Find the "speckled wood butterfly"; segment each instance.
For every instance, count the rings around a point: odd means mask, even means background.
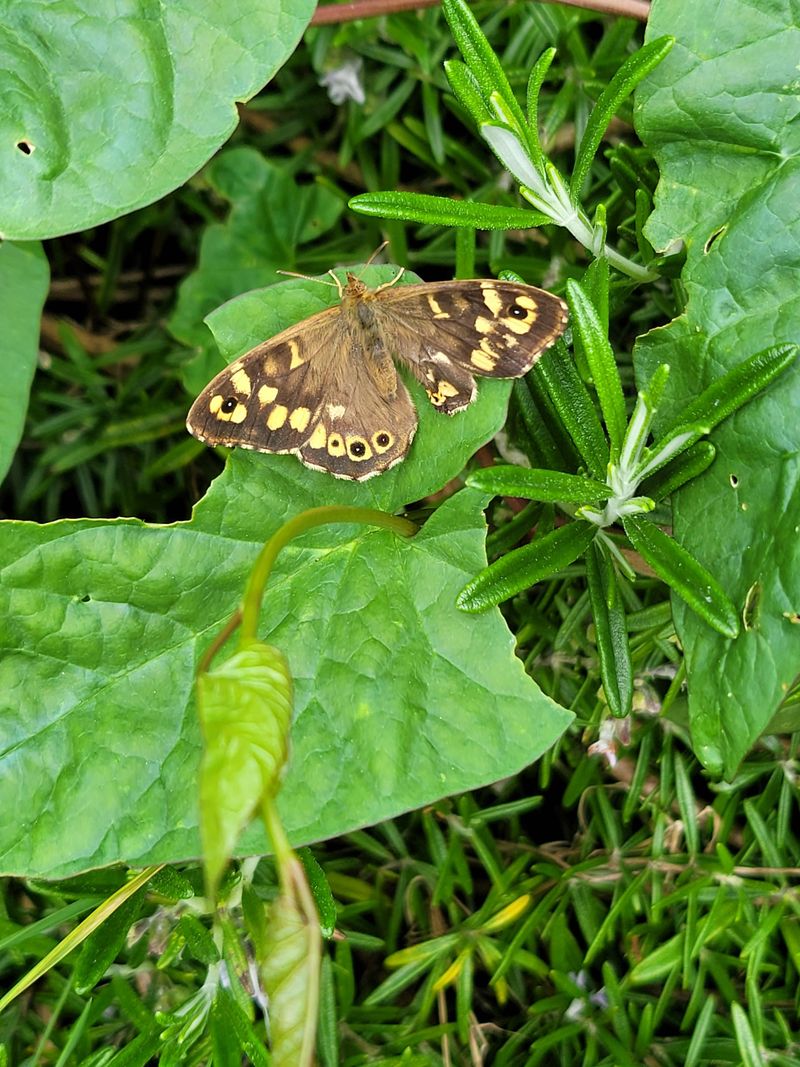
[[[287,329],[244,354],[214,378],[193,403],[186,428],[201,441],[273,453],[295,453],[307,467],[326,471],[340,478],[364,480],[392,467],[407,455],[418,423],[417,411],[395,366],[403,368],[421,383],[434,407],[450,416],[466,408],[476,396],[475,376],[509,378],[524,375],[565,330],[567,306],[555,295],[521,283],[487,280],[455,280],[394,287],[400,276],[372,290],[350,272],[345,286],[333,276],[340,291],[340,303]]]

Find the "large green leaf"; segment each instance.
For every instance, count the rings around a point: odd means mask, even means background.
[[[49,273],[47,261],[39,244],[17,244],[7,241],[0,244],[0,320],[3,324],[4,339],[0,354],[0,368],[4,383],[0,396],[0,482],[6,474],[22,434],[28,403],[28,396],[35,369],[38,349],[41,312],[48,289]]]
[[[661,415],[671,420],[699,391],[740,361],[767,346],[800,339],[800,214],[800,102],[796,90],[800,37],[793,0],[729,1],[720,22],[717,6],[681,0],[655,0],[648,25],[649,37],[669,31],[679,43],[638,92],[636,110],[638,131],[657,156],[662,176],[646,235],[659,251],[683,240],[688,254],[683,279],[689,299],[684,315],[638,344],[636,360],[639,381],[646,382],[659,361],[671,364],[670,386]],[[712,434],[718,457],[709,470],[677,495],[673,506],[676,538],[716,576],[743,614],[745,625],[736,640],[724,639],[674,599],[676,623],[686,651],[692,733],[696,751],[708,768],[730,774],[768,722],[800,669],[800,637],[790,618],[800,609],[800,369],[797,365]]]
[[[193,697],[193,671],[198,658],[235,606],[258,548],[288,517],[326,502],[375,506],[391,511],[427,495],[457,474],[473,451],[502,425],[509,388],[505,381],[483,381],[478,401],[466,412],[448,419],[422,400],[420,426],[409,460],[364,484],[345,482],[303,468],[294,457],[235,452],[188,523],[156,528],[133,520],[0,524],[0,615],[8,622],[0,634],[0,809],[15,816],[0,822],[0,870],[54,876],[117,860],[142,863],[193,856],[199,852],[196,812],[199,736]],[[514,655],[512,639],[496,609],[476,619],[455,609],[456,594],[485,563],[485,494],[466,489],[445,502],[412,540],[364,527],[330,526],[309,533],[282,553],[267,591],[261,635],[285,652],[297,690],[290,765],[280,798],[281,814],[295,843],[320,839],[509,774],[539,756],[564,730],[571,716],[539,692]],[[335,290],[311,281],[295,280],[231,301],[210,318],[219,343],[229,356],[336,298]],[[363,272],[370,284],[388,278],[394,267]],[[253,831],[241,848],[258,852],[265,842]]]
[[[3,631],[0,784],[0,871],[53,876],[119,860],[140,864],[195,856],[199,851],[196,809],[200,741],[192,690],[195,661],[234,606],[259,545],[289,513],[345,493],[326,494],[324,477],[285,464],[283,477],[251,456],[217,481],[190,524],[158,528],[131,521],[0,525],[0,610],[7,621]],[[484,495],[466,489],[445,503],[411,542],[364,528],[330,527],[308,535],[283,553],[268,591],[262,632],[287,655],[297,688],[290,767],[280,798],[282,815],[295,844],[326,837],[513,773],[552,745],[571,717],[542,694],[523,670],[499,612],[469,618],[455,608],[456,592],[484,564]],[[251,832],[241,847],[258,852],[265,842]]]
[[[5,236],[26,239],[78,231],[148,204],[185,182],[219,148],[237,124],[236,101],[246,101],[265,84],[293,51],[314,9],[314,0],[197,0],[160,4],[150,0],[114,0],[99,6],[80,0],[25,0],[0,0],[0,94],[5,102],[0,117],[0,230]]]

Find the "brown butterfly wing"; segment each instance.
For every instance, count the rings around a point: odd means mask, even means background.
[[[459,280],[385,289],[375,294],[377,320],[387,349],[421,382],[434,406],[450,415],[465,408],[475,397],[475,376],[510,378],[524,375],[563,332],[567,321],[567,307],[557,296],[540,289],[519,283],[487,280]]]
[[[272,453],[296,453],[308,467],[324,470],[340,478],[364,480],[389,468],[406,456],[417,426],[417,411],[371,323],[365,325],[358,313],[363,286],[354,282],[347,291],[349,302],[318,314],[288,329],[241,356],[212,380],[190,409],[186,428],[202,441]]]
[[[309,467],[326,471],[337,477],[361,481],[383,472],[402,460],[408,452],[417,427],[417,411],[403,382],[395,375],[394,389],[389,396],[382,393],[363,363],[351,360],[347,376],[327,392],[311,434],[299,451],[300,459]]]
[[[341,305],[322,312],[286,330],[243,355],[213,379],[192,406],[187,421],[188,430],[202,441],[276,453],[295,452],[305,464],[343,478],[363,480],[389,468],[406,456],[417,427],[417,414],[407,390],[397,375],[393,361],[405,366],[422,384],[435,407],[451,415],[467,406],[475,398],[475,376],[512,377],[523,375],[562,332],[566,323],[566,306],[554,295],[523,284],[485,280],[441,282],[402,287],[384,286],[369,291],[355,276],[349,274]]]
[[[308,438],[317,420],[317,413],[323,401],[326,375],[329,371],[331,359],[346,341],[347,325],[340,306],[321,312],[264,342],[237,359],[215,377],[193,403],[187,418],[187,428],[196,438],[213,445],[219,444],[275,453],[296,452]]]

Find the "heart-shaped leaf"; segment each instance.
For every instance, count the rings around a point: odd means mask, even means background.
[[[0,320],[3,324],[4,340],[0,354],[4,386],[0,394],[0,482],[8,470],[22,434],[28,403],[28,396],[35,369],[38,350],[41,312],[48,289],[49,271],[47,261],[39,244],[20,244],[7,241],[0,243]]]
[[[235,452],[188,523],[156,528],[133,520],[0,524],[0,611],[8,623],[0,637],[6,652],[0,660],[0,718],[4,732],[0,761],[0,809],[16,813],[0,827],[0,870],[55,876],[118,860],[141,863],[199,854],[196,808],[200,740],[193,695],[195,662],[235,608],[260,545],[284,522],[309,507],[339,503],[395,510],[445,485],[503,422],[509,383],[484,380],[470,409],[449,419],[421,400],[420,427],[407,461],[365,483],[344,482],[304,468],[295,457]],[[456,610],[456,594],[485,563],[484,494],[466,489],[445,502],[411,540],[384,531],[337,525],[312,531],[282,551],[267,591],[260,635],[282,651],[289,663],[296,693],[290,764],[279,799],[282,819],[295,844],[330,836],[513,773],[548,749],[571,718],[538,690],[514,655],[512,639],[496,609],[474,619]],[[231,356],[336,298],[336,291],[313,281],[295,280],[231,301],[210,319],[223,349]],[[244,852],[262,851],[267,845],[256,828],[240,844]],[[389,280],[393,267],[364,272],[371,283]],[[29,800],[23,808],[14,801],[23,788]]]

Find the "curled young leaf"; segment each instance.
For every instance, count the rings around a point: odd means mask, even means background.
[[[492,118],[492,114],[487,105],[477,79],[470,69],[465,64],[458,60],[449,60],[444,63],[445,72],[454,94],[471,116],[477,125]]]
[[[641,491],[647,496],[657,501],[666,498],[687,482],[707,469],[716,457],[716,448],[709,441],[699,441],[646,479],[640,486]]]
[[[200,805],[201,831],[208,883],[212,890],[232,853],[237,839],[263,797],[276,792],[288,751],[288,736],[292,706],[292,682],[287,661],[278,649],[255,641],[238,651],[220,666],[198,677],[197,687],[199,715],[205,742],[200,775]]]
[[[557,471],[525,468],[512,465],[499,465],[474,471],[467,478],[467,485],[498,495],[518,497],[531,500],[552,502],[567,501],[582,503],[596,503],[608,497],[611,491],[606,484],[587,477],[567,474]]]
[[[514,123],[521,132],[525,127],[525,119],[521,108],[512,90],[501,61],[494,52],[475,17],[464,0],[443,0],[443,11],[448,22],[455,41],[466,63],[487,99],[494,91],[500,94],[506,107],[513,117]]]
[[[543,84],[556,53],[556,49],[551,47],[542,53],[532,69],[528,79],[527,92],[527,114],[529,127],[535,133],[538,129],[538,112],[539,96]],[[541,150],[537,144],[538,152],[534,155],[534,159],[541,170],[544,162]]]
[[[674,42],[674,37],[662,36],[646,44],[621,66],[600,96],[589,118],[577,154],[570,185],[573,196],[578,197],[608,124],[621,104],[645,75],[655,68],[669,52]]]
[[[592,400],[563,344],[558,341],[535,366],[531,377],[543,382],[563,423],[567,428],[572,439],[592,476],[599,481],[605,478],[609,457],[608,443]]]
[[[773,346],[754,354],[717,379],[681,412],[681,422],[704,423],[710,430],[755,396],[795,362],[799,350],[796,344],[787,343]]]
[[[309,1067],[313,1062],[317,1020],[321,942],[318,922],[299,861],[295,857],[284,872],[281,892],[270,908],[264,959],[261,963],[261,976],[269,1001],[272,1064],[276,1067]]]
[[[366,215],[430,224],[463,227],[488,230],[501,229],[525,229],[539,226],[550,221],[547,216],[525,209],[458,200],[426,194],[392,190],[360,194],[351,198],[348,205],[351,209]]]
[[[594,621],[598,654],[605,698],[614,716],[623,717],[630,714],[633,690],[633,674],[625,613],[617,577],[612,563],[599,541],[595,540],[589,547],[586,554],[587,583]]]
[[[567,284],[567,298],[570,308],[573,330],[579,339],[595,385],[614,454],[618,456],[621,450],[626,426],[625,404],[621,383],[614,356],[600,317],[583,287],[572,279]]]

